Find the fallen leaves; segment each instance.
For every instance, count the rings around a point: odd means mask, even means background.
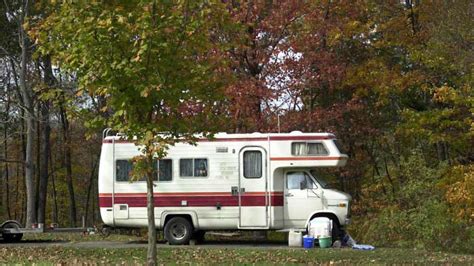
[[[423,263],[429,262],[448,263],[465,263],[470,264],[474,263],[474,255],[463,255],[440,252],[429,252],[420,250],[404,249],[387,249],[381,248],[369,253],[343,249],[334,250],[328,249],[313,249],[309,250],[280,248],[242,247],[225,248],[215,247],[185,247],[167,247],[158,249],[158,264],[162,265],[173,264],[296,264],[323,265],[360,264],[368,262],[372,264]],[[23,247],[19,246],[5,247],[0,247],[0,264],[30,264],[79,265],[90,264],[94,265],[101,264],[128,265],[144,264],[146,260],[146,248],[123,248],[119,249],[107,248],[77,248],[55,247]]]

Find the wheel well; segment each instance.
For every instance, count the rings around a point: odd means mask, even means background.
[[[174,218],[175,217],[181,217],[187,219],[193,227],[194,229],[194,226],[191,215],[187,214],[169,214],[165,216],[165,221],[163,225],[163,229],[164,228],[170,219]]]
[[[334,224],[335,222],[339,229],[341,227],[339,221],[339,220],[335,214],[331,213],[316,213],[311,217],[309,221],[310,221],[314,218],[319,217],[325,217],[330,219],[334,221],[333,222]]]
[[[0,227],[2,227],[6,224],[9,223],[13,223],[17,224],[20,228],[22,227],[20,223],[18,221],[14,220],[8,220],[6,221],[1,224],[0,223]]]

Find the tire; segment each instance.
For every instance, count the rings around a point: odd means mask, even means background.
[[[338,240],[341,241],[343,236],[343,231],[340,227],[339,223],[333,220],[332,221],[333,225],[332,232],[332,243],[333,243]]]
[[[111,232],[111,228],[107,226],[103,226],[100,230],[100,234],[105,238],[109,236],[110,236]]]
[[[193,232],[193,228],[191,223],[186,218],[180,217],[172,217],[166,224],[164,228],[164,234],[165,238],[169,243],[171,245],[180,245],[189,244],[189,240],[191,239]]]
[[[16,234],[7,234],[3,233],[2,236],[4,242],[18,242],[22,240],[23,234],[22,233]],[[17,223],[11,222],[7,222],[9,223],[4,224],[2,228],[15,228],[19,229],[20,227]]]

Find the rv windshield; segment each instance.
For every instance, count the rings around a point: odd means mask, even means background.
[[[311,175],[312,175],[317,182],[318,182],[321,187],[326,189],[331,187],[330,186],[329,183],[325,180],[323,178],[319,177],[316,170],[310,170]]]

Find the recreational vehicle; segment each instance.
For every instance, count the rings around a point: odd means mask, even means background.
[[[180,143],[169,147],[166,157],[156,161],[156,172],[154,192],[155,220],[157,227],[164,230],[165,238],[172,244],[186,244],[193,237],[203,236],[204,232],[210,230],[306,230],[310,220],[315,217],[326,217],[332,220],[335,236],[350,220],[350,195],[327,187],[327,183],[315,174],[317,167],[337,167],[345,165],[348,157],[338,149],[335,135],[328,133],[312,133],[292,132],[288,133],[216,134],[213,139],[200,138],[195,145]],[[131,181],[130,176],[133,166],[131,159],[141,153],[134,143],[118,136],[109,136],[105,134],[103,141],[100,160],[99,177],[99,201],[102,220],[108,226],[118,228],[147,228],[146,181]]]

